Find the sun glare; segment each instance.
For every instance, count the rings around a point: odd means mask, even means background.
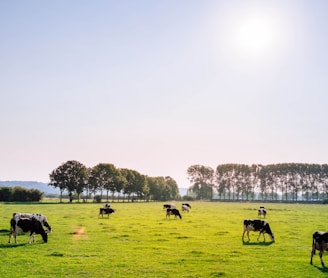
[[[273,24],[267,20],[262,18],[247,18],[238,25],[235,31],[235,41],[236,45],[240,50],[245,52],[250,55],[258,55],[265,52],[269,51],[274,45],[275,32]]]
[[[226,13],[219,19],[218,24],[219,35],[217,43],[221,53],[230,66],[241,68],[245,68],[254,67],[259,68],[268,67],[281,61],[287,50],[286,41],[286,35],[288,32],[288,23],[286,19],[285,13],[276,7],[270,6],[264,5],[250,6],[244,5],[235,10],[235,6],[230,6]]]

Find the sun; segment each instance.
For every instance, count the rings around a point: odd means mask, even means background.
[[[291,29],[290,26],[290,19],[286,13],[278,5],[255,1],[252,6],[246,3],[238,6],[227,4],[224,14],[217,18],[213,34],[213,38],[212,51],[214,60],[230,69],[236,70],[236,72],[242,72],[252,74],[259,71],[277,68],[283,63],[285,59],[291,51],[290,40]]]
[[[240,21],[240,23],[236,26],[234,42],[239,50],[249,55],[261,55],[264,53],[271,51],[275,44],[276,32],[274,24],[269,19],[258,17],[250,17]]]

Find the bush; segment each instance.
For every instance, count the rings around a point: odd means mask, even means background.
[[[185,195],[185,197],[184,195],[182,199],[185,201],[193,201],[196,199],[194,197]]]
[[[13,190],[11,187],[0,187],[0,201],[2,202],[11,201],[11,198]]]
[[[96,195],[94,198],[94,199],[97,203],[101,203],[101,196],[100,195]]]
[[[0,187],[0,201],[5,202],[38,202],[42,199],[43,195],[44,194],[40,191],[36,189],[29,189],[21,187],[17,186],[19,187]]]

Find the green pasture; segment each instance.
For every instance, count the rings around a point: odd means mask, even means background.
[[[328,205],[264,204],[268,211],[267,219],[275,235],[276,241],[271,244],[268,235],[266,243],[256,241],[257,233],[251,233],[251,242],[242,243],[243,219],[248,218],[257,219],[257,208],[262,204],[246,203],[225,203],[191,202],[191,213],[182,213],[182,220],[172,218],[168,220],[162,207],[163,203],[113,203],[112,207],[118,211],[109,217],[98,218],[99,204],[67,204],[0,204],[0,254],[1,258],[0,277],[154,277],[308,277],[328,277],[328,269],[321,267],[318,253],[314,256],[313,265],[309,265],[311,248],[312,234],[315,230],[328,230],[327,218]],[[18,244],[8,244],[9,222],[13,212],[28,212],[45,214],[53,228],[48,243],[44,244],[40,235],[36,235],[37,243],[27,245],[28,235],[18,235]],[[328,254],[324,259],[328,266]],[[179,209],[182,203],[176,202]]]

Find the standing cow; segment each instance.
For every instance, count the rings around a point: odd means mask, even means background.
[[[267,211],[266,211],[265,207],[261,206],[258,210],[258,217],[264,216],[262,217],[266,218]]]
[[[108,219],[110,215],[115,212],[115,210],[111,208],[100,208],[98,217],[99,219],[100,215],[101,215],[103,219],[103,215],[106,214],[108,215]]]
[[[166,214],[166,218],[170,218],[170,215],[174,215],[176,219],[176,217],[179,217],[181,220],[182,218],[182,217],[178,209],[172,208],[174,209],[168,208],[167,207]]]
[[[246,231],[247,233],[248,240],[250,240],[249,233],[251,231],[255,231],[253,232],[259,231],[259,234],[257,240],[259,240],[261,234],[263,234],[264,242],[265,240],[265,233],[267,233],[270,237],[273,242],[274,240],[274,235],[271,230],[269,223],[263,220],[257,220],[248,219],[244,220],[244,229],[242,237],[243,242],[244,240],[244,235]]]
[[[316,250],[320,251],[319,252],[319,255],[322,266],[323,267],[325,266],[322,258],[323,256],[324,251],[328,251],[328,232],[323,232],[317,231],[313,234],[312,239],[312,248],[311,255],[310,264],[312,264],[312,260]]]
[[[191,205],[188,203],[182,203],[182,206],[186,206],[190,209],[191,209]]]
[[[35,218],[30,219],[28,218],[21,218],[17,220],[13,218],[12,218],[10,222],[10,228],[9,241],[7,242],[11,243],[11,237],[14,236],[15,243],[17,244],[17,235],[20,233],[25,233],[30,232],[30,236],[28,242],[29,243],[31,243],[31,241],[35,242],[35,234],[40,234],[42,237],[45,244],[48,240],[48,236],[43,227],[41,222]]]
[[[174,204],[164,204],[163,207],[163,209],[175,209],[176,207],[176,205]]]
[[[41,222],[43,226],[45,226],[46,227],[48,231],[47,232],[51,233],[52,229],[52,228],[49,223],[46,216],[42,214],[36,213],[19,213],[15,212],[17,213],[13,213],[13,219],[17,222],[19,219],[24,218],[33,219],[33,218]]]
[[[189,212],[189,206],[188,206],[184,204],[182,204],[182,212],[185,212],[183,211],[188,212]]]

